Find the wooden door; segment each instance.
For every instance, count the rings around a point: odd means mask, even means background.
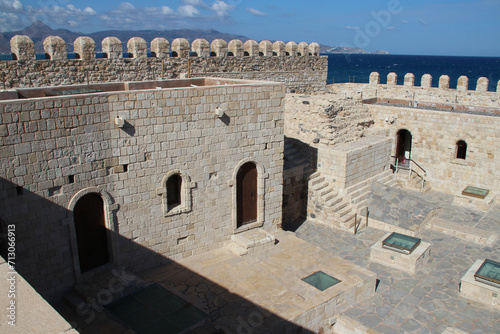
[[[109,256],[107,236],[107,231],[105,223],[104,208],[104,203],[100,195],[95,193],[91,193],[86,195],[79,199],[74,209],[74,220],[77,239],[78,251],[81,273],[85,272],[105,264],[109,262]]]
[[[249,162],[243,165],[240,169],[237,175],[237,227],[240,227],[246,224],[252,223],[257,220],[257,170],[254,163]]]

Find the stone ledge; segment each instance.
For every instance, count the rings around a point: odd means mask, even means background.
[[[492,232],[479,229],[462,225],[436,218],[430,220],[427,226],[428,229],[438,232],[450,235],[477,243],[490,246],[494,244],[498,238],[497,234]]]

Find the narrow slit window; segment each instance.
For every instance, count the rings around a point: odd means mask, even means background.
[[[466,159],[467,145],[465,141],[461,140],[457,142],[456,147],[456,158],[465,160]]]
[[[168,210],[170,210],[180,205],[181,203],[181,191],[182,179],[180,175],[176,174],[171,176],[170,176],[167,181],[167,200]]]

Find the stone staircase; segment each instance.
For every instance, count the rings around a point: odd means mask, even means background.
[[[67,304],[75,310],[78,315],[85,317],[95,315],[95,313],[103,311],[104,306],[145,287],[147,284],[144,280],[133,274],[121,268],[113,266],[90,277],[74,285],[72,290],[67,293],[64,298]]]
[[[368,198],[371,192],[371,185],[374,181],[379,182],[389,187],[394,187],[398,185],[392,170],[389,169],[373,177],[365,180],[341,191],[332,186],[326,178],[318,170],[309,176],[308,191],[308,204],[307,211],[308,219],[339,228],[343,230],[354,232],[366,227],[364,223],[366,218]]]
[[[308,218],[317,222],[340,228],[346,230],[354,229],[357,206],[350,203],[347,197],[332,186],[321,173],[317,171],[309,176],[308,185],[308,206],[307,210]],[[360,215],[355,222],[359,224],[362,220]]]
[[[396,174],[397,183],[401,188],[415,191],[425,193],[429,191],[431,187],[428,180],[424,180],[422,188],[422,183],[423,179],[418,173],[412,172],[410,177],[410,170],[403,169],[399,169]]]
[[[298,150],[290,141],[290,140],[285,139],[284,152],[284,168],[285,170],[293,168],[304,165],[309,165],[305,158],[304,158]]]

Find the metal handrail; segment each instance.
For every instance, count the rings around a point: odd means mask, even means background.
[[[410,172],[409,173],[409,180],[410,182],[412,172],[416,173],[422,180],[421,189],[423,190],[425,182],[426,181],[425,178],[427,175],[427,173],[425,169],[423,168],[416,162],[412,159],[411,158],[407,160],[410,162],[408,168]],[[423,176],[412,168],[412,164],[410,163],[413,163],[419,168],[422,170],[424,175]],[[395,161],[396,169],[396,174],[400,168],[400,166],[398,162],[398,158],[394,156],[391,156],[391,158],[394,158],[396,162]]]

